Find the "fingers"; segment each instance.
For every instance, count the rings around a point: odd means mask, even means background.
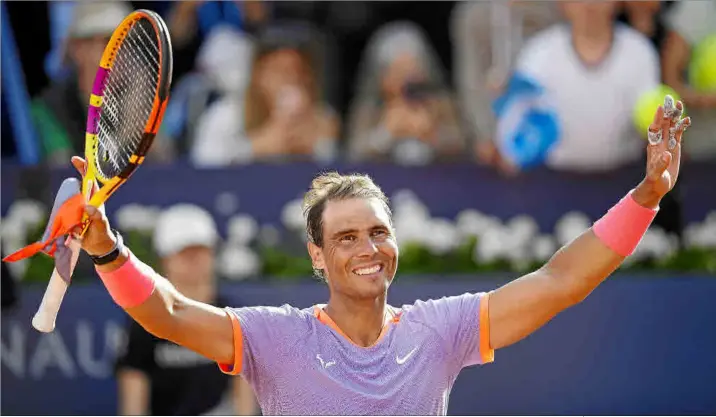
[[[71,159],[71,163],[81,176],[84,176],[86,172],[86,161],[80,157],[74,155]]]
[[[653,122],[649,127],[647,134],[649,144],[653,146],[661,144],[663,140],[667,140],[666,148],[673,151],[681,140],[683,131],[691,125],[691,118],[681,118],[684,111],[684,104],[680,101],[675,101],[672,96],[666,95],[664,101],[664,105],[659,107],[655,113]]]
[[[680,119],[683,113],[683,104],[681,101],[675,102],[674,98],[670,95],[666,95],[664,102],[664,118],[668,118],[670,122],[675,123]]]
[[[688,118],[681,119],[672,127],[670,129],[670,137],[673,137],[673,142],[670,138],[669,145],[669,150],[675,148],[676,144],[682,142],[683,134],[686,130],[691,124],[691,120],[689,116]]]
[[[673,154],[669,151],[665,151],[660,153],[654,153],[649,165],[647,174],[650,179],[654,181],[658,180],[667,169],[671,163],[673,158]]]
[[[85,207],[85,212],[88,216],[91,221],[98,220],[102,220],[102,213],[95,207],[93,205],[87,204]]]
[[[654,115],[654,118],[651,125],[649,126],[647,134],[647,138],[650,145],[656,145],[660,144],[663,138],[662,131],[662,124],[664,117],[664,107],[660,105]]]

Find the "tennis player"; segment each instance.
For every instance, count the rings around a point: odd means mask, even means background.
[[[316,272],[328,283],[329,297],[326,304],[301,309],[286,305],[279,307],[219,308],[189,299],[132,254],[99,209],[85,208],[93,221],[81,246],[94,259],[98,273],[115,302],[145,329],[156,336],[184,346],[217,362],[222,372],[241,375],[252,385],[264,415],[446,415],[450,390],[462,368],[493,362],[495,350],[516,343],[542,326],[559,313],[584,299],[632,253],[656,214],[661,198],[673,187],[678,176],[682,133],[691,120],[681,118],[683,106],[668,99],[657,111],[648,135],[646,175],[642,181],[587,231],[558,251],[543,267],[489,293],[468,293],[396,307],[387,304],[387,291],[397,271],[399,255],[386,196],[367,176],[328,174],[316,177],[305,197],[309,254]],[[73,164],[82,173],[84,161],[74,157]]]

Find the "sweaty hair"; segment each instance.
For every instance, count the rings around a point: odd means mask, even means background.
[[[306,219],[306,230],[309,241],[320,247],[324,245],[323,226],[323,214],[327,202],[344,200],[356,198],[377,198],[383,205],[392,222],[392,215],[389,205],[389,200],[383,192],[368,175],[358,174],[342,175],[336,172],[328,172],[320,175],[313,180],[310,187],[303,200],[303,212]],[[321,278],[325,278],[322,270],[313,270]]]

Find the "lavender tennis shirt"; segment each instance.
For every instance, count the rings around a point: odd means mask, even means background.
[[[359,347],[346,337],[319,305],[306,309],[298,309],[290,306],[268,307],[226,308],[232,320],[236,356],[232,365],[219,365],[222,372],[242,375],[253,387],[264,415],[446,415],[450,391],[461,369],[494,361],[494,351],[489,347],[488,294],[467,294],[413,303],[400,308],[390,307],[392,318],[388,320],[377,342],[371,347]]]

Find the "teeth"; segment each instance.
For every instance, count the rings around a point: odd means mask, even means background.
[[[379,266],[381,265],[375,265],[375,266],[368,268],[363,268],[354,270],[356,274],[361,275],[366,275],[375,273],[379,271],[381,267]]]

